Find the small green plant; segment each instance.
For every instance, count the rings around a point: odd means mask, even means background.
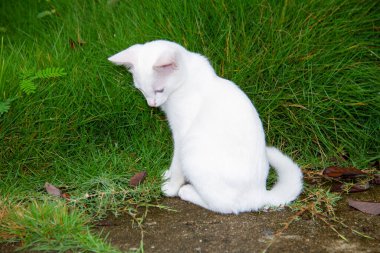
[[[2,114],[7,113],[10,108],[11,102],[14,100],[9,98],[3,101],[0,101],[0,116],[2,116]]]
[[[28,95],[33,94],[31,93],[35,93],[36,87],[35,83],[30,79],[25,79],[20,81],[20,88],[22,91],[23,92],[27,94]]]
[[[36,81],[39,80],[44,80],[48,79],[61,77],[66,75],[64,68],[45,68],[45,69],[37,71],[38,72],[31,71],[29,70],[23,73],[20,78],[19,87],[22,93],[25,93],[26,95],[30,95],[36,92],[37,86]],[[4,115],[3,114],[8,112],[11,106],[11,102],[17,99],[19,97],[16,97],[12,98],[8,98],[4,100],[0,100],[0,116]]]
[[[41,79],[47,79],[61,77],[66,75],[66,74],[63,68],[48,68],[35,72],[29,71],[25,72],[21,77],[21,80],[19,85],[22,92],[23,92],[28,95],[35,93],[37,86],[35,82],[36,80]]]

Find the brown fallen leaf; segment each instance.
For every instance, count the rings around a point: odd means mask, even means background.
[[[346,168],[334,166],[332,166],[323,170],[323,175],[334,178],[342,177],[346,177],[351,178],[363,175],[366,175],[366,173],[360,170],[353,167],[348,167]]]
[[[366,213],[374,215],[379,215],[380,213],[380,203],[372,202],[360,201],[356,200],[348,199],[348,205],[365,213]]]
[[[56,187],[53,185],[47,182],[45,184],[45,188],[48,193],[49,194],[51,195],[60,197],[61,195],[61,190]]]
[[[139,184],[143,182],[147,174],[146,171],[142,171],[142,172],[137,173],[133,176],[131,178],[129,182],[129,185],[133,187],[135,187],[139,185]]]
[[[68,193],[63,193],[62,192],[61,197],[67,200],[70,200],[70,194]]]
[[[375,176],[374,174],[374,177],[371,181],[372,184],[380,185],[380,174],[376,174]]]
[[[74,49],[78,46],[82,46],[86,44],[86,43],[78,34],[77,40],[73,40],[72,38],[69,38],[69,44],[71,49]]]
[[[75,49],[76,46],[74,41],[70,38],[69,39],[69,44],[71,49]]]
[[[355,184],[348,189],[348,193],[352,193],[365,191],[369,189],[370,185],[368,182],[364,184],[358,183]],[[346,192],[346,188],[347,189],[343,183],[341,183],[337,182],[339,183],[334,183],[331,188],[331,191],[334,192]]]

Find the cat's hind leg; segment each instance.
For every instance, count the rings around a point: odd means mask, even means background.
[[[181,199],[192,203],[200,206],[204,208],[209,209],[209,208],[207,205],[195,189],[191,184],[185,184],[187,185],[183,185],[179,190],[178,195]]]

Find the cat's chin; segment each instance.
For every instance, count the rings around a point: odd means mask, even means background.
[[[149,104],[148,102],[149,107],[156,108],[160,107],[163,103],[161,104]]]
[[[165,103],[167,101],[165,100],[161,101],[153,100],[148,99],[147,102],[150,107],[154,107],[155,108],[159,107]]]

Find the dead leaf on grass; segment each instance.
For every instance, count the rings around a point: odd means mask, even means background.
[[[374,215],[379,215],[380,213],[380,203],[373,202],[361,201],[356,200],[348,199],[348,202],[349,206],[350,206],[361,211],[362,212]]]
[[[70,194],[68,193],[63,193],[62,192],[61,197],[67,200],[70,200]]]
[[[129,185],[133,187],[135,187],[139,185],[139,184],[143,182],[147,174],[146,171],[142,171],[142,172],[137,173],[133,176],[132,177],[130,180]]]
[[[56,187],[53,185],[47,182],[45,184],[45,188],[47,192],[51,195],[60,197],[61,195],[61,190]]]
[[[366,173],[360,170],[353,167],[347,167],[347,168],[335,166],[331,166],[323,170],[323,175],[334,178],[343,177],[347,177],[351,178],[363,175],[366,175]]]
[[[368,182],[366,183],[357,183],[351,186],[348,186],[342,183],[336,183],[332,185],[331,190],[333,192],[345,192],[352,193],[365,191],[369,189],[370,185]]]
[[[73,41],[70,37],[69,39],[69,44],[71,49],[75,49],[76,46],[74,40]]]
[[[77,40],[73,40],[72,38],[69,38],[69,44],[71,49],[75,49],[78,46],[82,46],[86,44],[86,43],[79,35],[78,33]]]
[[[374,177],[371,181],[372,184],[380,185],[380,174],[376,174],[375,176],[374,174]]]

